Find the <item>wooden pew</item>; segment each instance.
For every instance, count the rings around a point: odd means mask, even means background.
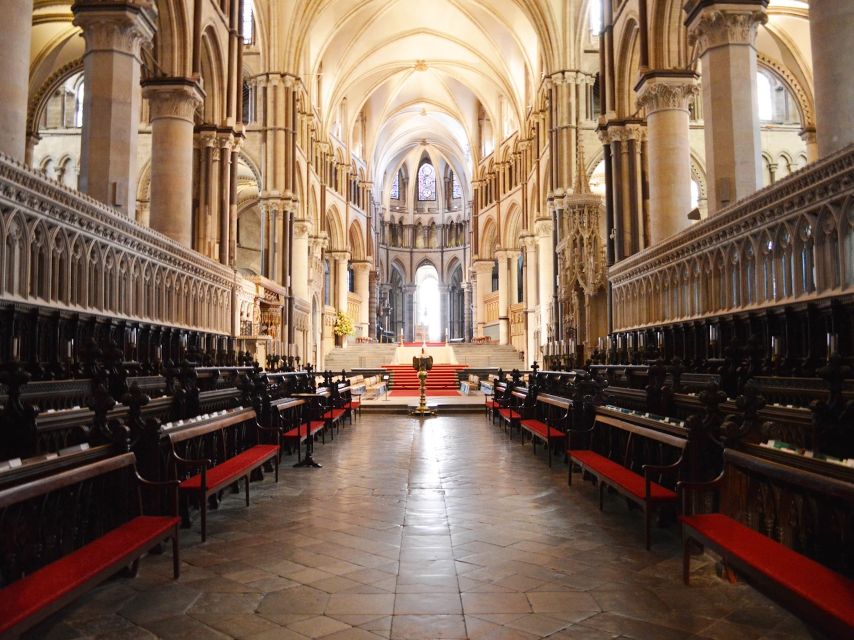
[[[690,556],[694,546],[708,547],[720,555],[726,564],[748,579],[753,585],[831,638],[854,638],[854,554],[850,537],[854,527],[854,469],[809,458],[795,462],[800,456],[781,454],[771,461],[756,447],[755,454],[729,449],[724,450],[724,470],[716,480],[704,483],[679,483],[683,506],[683,580],[687,586],[690,578]],[[694,514],[691,506],[705,502],[699,495],[714,490],[717,507],[714,513]],[[834,570],[833,565],[848,575]]]
[[[599,508],[604,509],[604,488],[609,486],[643,509],[645,518],[645,546],[649,550],[652,512],[666,506],[677,506],[675,485],[683,465],[685,451],[688,446],[688,434],[682,426],[640,416],[622,414],[618,411],[603,407],[598,408],[593,426],[587,430],[570,427],[568,434],[568,452],[569,460],[568,485],[572,485],[572,474],[575,467],[595,478],[599,485]],[[670,478],[674,478],[667,485],[661,484]],[[576,444],[585,439],[584,447]]]
[[[207,498],[244,478],[246,503],[249,507],[249,483],[251,473],[272,460],[275,468],[275,481],[278,482],[279,446],[279,431],[261,426],[258,422],[254,408],[242,408],[221,415],[184,424],[164,425],[163,430],[169,442],[172,464],[179,482],[179,491],[188,497],[195,496],[198,500],[201,513],[201,539],[206,541],[207,525]],[[272,432],[276,444],[263,444],[263,432]]]
[[[180,571],[178,527],[180,520],[174,512],[168,516],[142,515],[141,488],[171,488],[172,506],[176,508],[175,482],[159,483],[147,482],[136,473],[134,454],[125,453],[0,490],[0,522],[4,523],[0,546],[0,579],[7,581],[0,589],[0,637],[15,637],[52,613],[60,609],[122,568],[132,564],[135,570],[140,556],[171,538],[173,553],[173,576],[178,579]]]
[[[552,466],[552,452],[558,445],[565,446],[570,420],[571,400],[550,394],[538,393],[532,409],[523,410],[523,416],[520,423],[521,428],[530,434],[534,453],[536,453],[536,443],[538,439],[548,448],[549,466]]]

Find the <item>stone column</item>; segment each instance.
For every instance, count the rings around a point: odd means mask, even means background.
[[[522,243],[525,249],[525,279],[526,327],[526,365],[530,365],[534,360],[539,358],[539,351],[534,332],[539,328],[536,318],[536,313],[538,301],[538,283],[537,272],[538,268],[537,251],[537,239],[532,235],[527,235],[522,238]]]
[[[852,42],[854,42],[854,4],[849,0],[818,0],[809,4],[810,39],[812,55],[818,147],[819,157],[825,157],[854,142],[854,82],[852,82],[851,61]]]
[[[195,109],[202,101],[203,97],[196,81],[188,78],[156,78],[145,82],[142,95],[149,100],[152,132],[151,171],[151,197],[149,226],[187,247],[193,248],[193,135]]]
[[[439,340],[444,341],[446,333],[450,327],[450,286],[441,283],[438,288],[440,299],[440,331]]]
[[[379,302],[379,296],[378,275],[376,270],[372,269],[369,272],[369,289],[368,312],[368,336],[374,339],[377,335],[377,310]]]
[[[0,153],[4,153],[24,163],[26,152],[26,137],[28,105],[29,72],[32,26],[33,0],[15,0],[3,3],[2,25],[0,23],[0,39],[3,43],[3,77],[0,83]]]
[[[485,298],[492,290],[491,280],[492,276],[493,261],[489,260],[479,260],[474,262],[473,267],[475,272],[476,282],[476,317],[477,335],[482,338],[485,334],[486,315],[485,310]]]
[[[415,317],[415,299],[416,285],[409,284],[403,286],[404,322],[404,341],[414,341]]]
[[[517,251],[508,251],[507,254],[508,260],[509,280],[508,301],[508,305],[512,305],[520,301],[518,298],[518,258],[521,252]]]
[[[354,319],[354,324],[357,324],[360,328],[356,335],[367,337],[369,333],[370,276],[371,263],[367,261],[352,262],[352,267],[354,271],[354,283],[355,293],[361,298],[360,307],[359,318]]]
[[[219,260],[224,266],[233,264],[234,257],[231,253],[231,198],[230,194],[231,188],[231,173],[233,137],[230,133],[218,136],[217,142],[220,148],[220,170],[219,183],[220,189],[219,216]]]
[[[743,1],[731,4],[709,0],[691,0],[686,7],[689,44],[697,46],[702,66],[702,86],[706,160],[710,215],[731,204],[750,195],[762,186],[761,146],[756,77],[757,61],[755,45],[758,26],[765,23],[768,0]]]
[[[80,173],[78,183],[80,190],[134,218],[137,180],[137,143],[141,101],[140,84],[140,46],[151,41],[155,32],[155,7],[150,1],[117,0],[108,4],[97,0],[77,0],[72,6],[74,14],[73,24],[81,28],[85,40],[83,126],[81,144]]]
[[[335,298],[337,310],[343,313],[348,313],[348,295],[349,291],[348,272],[348,266],[351,255],[347,252],[335,252],[330,255],[335,261],[336,294]],[[352,318],[354,322],[358,319]]]
[[[667,71],[645,73],[638,86],[638,106],[645,108],[647,116],[647,140],[649,147],[649,199],[651,244],[656,244],[689,226],[687,215],[691,210],[691,177],[688,102],[696,90],[696,77],[693,73]]]
[[[295,220],[294,224],[293,245],[293,270],[291,279],[293,294],[296,298],[309,302],[310,298],[308,279],[309,279],[309,235],[311,231],[311,223],[307,220]]]
[[[498,284],[499,344],[504,345],[509,343],[510,339],[509,314],[509,276],[508,272],[509,252],[505,251],[498,251],[494,254],[497,260],[498,274]]]
[[[463,337],[464,341],[470,341],[473,333],[472,292],[472,286],[471,282],[465,282],[462,284],[463,294],[463,303],[464,307],[463,312]]]
[[[548,219],[540,219],[535,221],[534,227],[537,245],[539,289],[540,327],[540,340],[542,345],[547,340],[550,311],[553,300],[554,290],[554,270],[553,259],[555,250],[552,237],[553,225],[552,221]]]
[[[213,203],[211,199],[211,183],[212,169],[214,154],[218,159],[218,151],[215,146],[215,136],[207,132],[202,132],[198,136],[196,141],[199,149],[199,201],[197,213],[195,236],[195,250],[210,258],[210,243],[209,238],[211,222],[211,215]]]

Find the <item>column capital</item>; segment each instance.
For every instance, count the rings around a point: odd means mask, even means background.
[[[344,262],[349,262],[351,255],[348,251],[331,251],[327,252],[327,256],[337,261]]]
[[[494,261],[490,260],[475,260],[472,264],[473,269],[477,275],[491,273],[494,266]]]
[[[815,127],[806,127],[799,132],[799,137],[807,144],[816,144],[817,140],[817,135]]]
[[[203,100],[203,94],[196,80],[189,78],[153,78],[142,82],[143,97],[149,100],[151,119],[168,118],[176,118],[193,123],[196,109]],[[206,147],[209,142],[203,137]]]
[[[710,48],[731,45],[746,45],[755,47],[758,26],[767,22],[767,8],[768,0],[740,1],[693,0],[685,5],[687,16],[685,24],[688,29],[689,45],[697,45],[700,57]]]
[[[697,75],[693,72],[675,71],[651,71],[644,74],[636,86],[638,107],[646,110],[647,115],[658,111],[675,110],[688,111],[688,106],[691,99],[698,91]]]
[[[528,251],[535,250],[537,246],[537,241],[536,237],[532,234],[525,234],[520,237],[520,241],[523,247]]]
[[[552,220],[548,218],[541,218],[534,221],[534,228],[537,238],[551,238],[554,226]]]
[[[297,239],[301,239],[308,238],[311,233],[313,225],[310,220],[295,220],[293,227],[294,237]]]
[[[350,263],[352,268],[353,268],[354,272],[359,273],[370,270],[373,266],[371,262],[366,260],[361,260],[359,261],[355,261]]]
[[[133,56],[139,60],[141,45],[150,43],[156,31],[157,9],[151,0],[118,0],[106,3],[101,0],[75,0],[71,8],[74,15],[72,23],[82,29],[87,53],[100,50],[119,51]]]

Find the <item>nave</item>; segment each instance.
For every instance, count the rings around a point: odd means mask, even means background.
[[[367,412],[352,425],[342,428],[333,443],[314,447],[321,469],[292,469],[296,456],[283,458],[279,482],[252,482],[252,504],[247,510],[240,495],[226,495],[219,509],[210,513],[208,542],[200,544],[197,521],[191,531],[181,530],[182,563],[180,580],[173,582],[170,553],[144,558],[137,578],[114,577],[24,636],[44,640],[83,638],[233,638],[259,640],[337,639],[536,638],[599,640],[618,638],[667,640],[685,638],[782,640],[809,637],[801,623],[744,583],[729,584],[718,579],[708,555],[692,564],[692,585],[686,589],[680,581],[680,538],[675,524],[655,532],[651,553],[638,543],[643,523],[616,495],[607,496],[604,513],[598,510],[597,490],[575,479],[571,489],[566,486],[566,466],[556,460],[551,470],[541,449],[537,455],[481,416],[445,416],[424,420]]]

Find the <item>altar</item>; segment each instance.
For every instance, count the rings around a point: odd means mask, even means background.
[[[458,364],[453,347],[447,344],[439,345],[432,345],[428,344],[427,346],[418,345],[414,346],[406,345],[397,347],[395,351],[394,358],[392,364],[403,365],[407,364],[411,365],[413,357],[420,356],[424,349],[424,355],[432,356],[434,364]]]

